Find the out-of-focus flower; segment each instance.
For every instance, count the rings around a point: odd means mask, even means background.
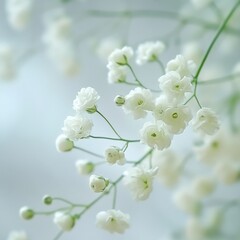
[[[93,172],[95,167],[94,163],[91,162],[87,160],[81,159],[79,160],[77,160],[75,164],[77,171],[80,175],[87,175]]]
[[[28,240],[29,238],[28,239],[27,235],[25,231],[14,231],[10,232],[10,233],[7,239],[8,240]]]
[[[99,212],[96,216],[96,225],[101,228],[111,233],[124,233],[127,228],[129,228],[130,215],[129,217],[129,215],[122,212],[120,210],[110,209],[111,210],[103,211]]]
[[[69,231],[73,228],[75,224],[75,220],[74,217],[67,213],[63,212],[57,212],[54,214],[54,218],[53,221],[61,230],[65,231]]]

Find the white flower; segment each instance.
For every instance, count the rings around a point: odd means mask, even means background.
[[[77,160],[75,164],[77,171],[80,175],[87,175],[93,172],[95,167],[94,163],[91,162],[87,160],[81,159],[82,160]]]
[[[133,56],[133,49],[130,47],[126,46],[120,49],[116,49],[109,55],[108,60],[108,64],[107,66],[109,69],[114,68],[119,65],[126,65],[131,57]]]
[[[201,205],[199,199],[194,196],[190,190],[192,189],[183,188],[179,190],[174,194],[173,200],[176,206],[181,210],[189,214],[195,214],[199,212],[201,208]]]
[[[88,88],[82,88],[78,93],[74,101],[73,102],[73,109],[78,113],[80,113],[84,111],[91,112],[96,111],[96,104],[100,97],[95,89],[90,87],[86,87]]]
[[[106,61],[109,56],[115,49],[120,48],[122,44],[120,40],[112,37],[110,37],[108,38],[102,39],[99,43],[96,50],[98,55],[102,60]]]
[[[170,146],[172,137],[168,132],[164,126],[165,125],[160,124],[156,124],[151,122],[146,122],[140,130],[140,139],[141,143],[147,144],[148,146],[152,148],[155,147],[159,150],[161,150]]]
[[[103,211],[99,212],[96,216],[96,225],[101,228],[110,232],[111,233],[124,233],[124,232],[129,226],[130,217],[129,215],[122,212],[120,210],[110,209],[111,210]]]
[[[148,170],[138,167],[134,167],[129,170],[124,172],[123,184],[129,189],[131,193],[134,200],[138,200],[138,201],[147,199],[152,191],[152,188],[153,178],[157,171],[157,168]]]
[[[73,141],[72,141],[65,136],[64,134],[61,134],[57,137],[56,142],[56,148],[58,152],[64,152],[71,151],[73,149],[74,145]]]
[[[214,192],[216,185],[213,179],[209,177],[203,176],[199,176],[193,180],[191,188],[194,195],[195,196],[200,199],[204,198],[204,197],[208,196]]]
[[[139,45],[137,51],[136,63],[140,65],[142,65],[146,63],[147,62],[153,61],[157,59],[160,54],[165,50],[165,46],[163,42],[157,41],[155,42],[147,42]]]
[[[125,102],[123,106],[124,111],[133,115],[134,119],[144,118],[147,114],[147,111],[151,111],[153,108],[153,97],[151,92],[149,89],[145,89],[138,87],[130,91],[128,95],[125,96]]]
[[[77,116],[69,116],[65,119],[64,124],[64,128],[63,126],[62,130],[66,137],[73,141],[83,138],[84,138],[89,136],[92,129],[93,125],[92,121],[84,117],[76,115]]]
[[[153,163],[153,167],[157,167],[158,169],[156,176],[157,179],[163,184],[168,187],[173,186],[176,184],[181,176],[182,171],[181,164],[181,160],[177,154],[173,151],[169,149],[165,149],[167,150],[159,151],[154,151],[152,159]]]
[[[126,71],[126,67],[122,66],[124,67],[120,67],[114,68],[109,70],[108,75],[108,81],[110,84],[115,83],[121,83],[126,81],[127,74]]]
[[[170,101],[174,103],[180,103],[185,100],[186,94],[187,93],[191,93],[193,90],[191,80],[191,78],[187,77],[181,77],[181,75],[177,72],[173,71],[169,71],[171,72],[168,72],[164,75],[160,77],[158,81],[159,81],[160,85],[159,86],[168,99]]]
[[[65,231],[69,231],[73,228],[75,224],[75,220],[74,217],[67,213],[63,212],[57,212],[54,214],[54,218],[53,220],[54,224],[56,224],[61,230]]]
[[[97,193],[102,192],[105,190],[109,183],[109,180],[101,176],[95,175],[91,175],[89,179],[89,186],[93,191]]]
[[[168,103],[165,98],[157,98],[155,104],[155,108],[154,106],[153,114],[156,120],[160,120],[164,122],[166,124],[169,131],[170,132],[174,134],[178,134],[182,132],[186,127],[189,121],[191,120],[192,116],[191,112],[188,106],[182,105],[180,105],[174,106]]]
[[[28,23],[30,19],[32,8],[32,0],[7,0],[6,5],[6,9],[8,17],[8,20],[12,27],[17,30],[23,30],[26,26]]]
[[[219,129],[220,125],[217,115],[209,108],[201,108],[197,113],[195,117],[192,121],[192,125],[193,129],[201,134],[213,135]]]
[[[113,146],[108,148],[105,150],[105,158],[108,163],[113,164],[117,163],[119,165],[123,165],[125,162],[125,155],[123,151],[120,151],[122,150],[117,147]]]
[[[220,182],[224,183],[225,184],[233,184],[239,181],[240,181],[240,165],[239,163],[229,162],[225,161],[227,162],[219,162],[214,168],[214,173]]]
[[[200,219],[199,219],[195,217],[191,217],[187,222],[186,227],[186,235],[188,240],[201,240],[205,239],[206,230],[202,223],[201,223]]]
[[[198,9],[202,9],[208,6],[213,0],[191,0],[191,1],[195,8],[196,7]]]
[[[199,42],[188,42],[183,45],[183,56],[188,60],[192,60],[196,63],[199,64],[201,61],[203,57],[203,52],[198,43]]]
[[[15,71],[14,54],[12,47],[8,44],[2,43],[0,45],[0,79],[12,79],[15,75]]]
[[[191,77],[196,68],[196,64],[191,60],[186,60],[184,56],[180,55],[177,55],[176,58],[171,60],[167,63],[166,70],[167,73],[172,71],[177,72],[180,76],[182,78],[188,76],[186,77]]]
[[[26,233],[23,231],[14,231],[10,232],[10,233],[7,239],[8,240],[26,240],[30,239],[28,238]]]
[[[19,211],[19,214],[21,218],[25,220],[29,220],[33,218],[35,214],[35,212],[30,208],[26,206],[22,207],[21,207]]]

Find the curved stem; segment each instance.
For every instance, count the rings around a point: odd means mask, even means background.
[[[104,139],[108,140],[121,141],[128,142],[129,143],[140,142],[140,140],[130,140],[122,138],[117,138],[107,137],[97,136],[89,135],[90,138],[99,139]]]
[[[240,73],[235,73],[237,74],[233,74],[225,76],[218,78],[201,81],[198,81],[198,84],[201,85],[215,84],[222,83],[226,82],[230,80],[235,80],[236,77],[240,77]]]
[[[122,138],[112,125],[109,121],[102,113],[97,110],[96,112],[104,119],[114,132],[121,140]]]
[[[93,156],[103,159],[104,157],[103,156],[88,150],[84,149],[80,147],[75,146],[72,148],[80,150]]]
[[[130,70],[135,80],[138,84],[140,86],[146,89],[146,87],[140,82],[135,73],[130,64],[126,63],[126,65]]]
[[[68,204],[74,207],[84,207],[87,205],[81,204],[77,204],[70,202],[70,201],[63,198],[58,197],[54,197],[51,199],[56,200],[57,200]]]

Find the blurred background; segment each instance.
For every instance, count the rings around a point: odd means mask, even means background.
[[[122,109],[115,107],[113,99],[118,94],[126,95],[131,88],[122,84],[110,85],[107,80],[107,60],[104,45],[107,41],[114,42],[113,46],[131,45],[135,50],[138,44],[147,40],[164,40],[168,47],[162,58],[165,63],[183,51],[184,42],[199,39],[203,51],[205,51],[217,28],[205,29],[198,25],[190,24],[179,33],[179,22],[172,17],[108,17],[86,14],[89,10],[115,11],[136,10],[160,10],[186,14],[205,14],[206,18],[218,23],[215,13],[210,9],[205,11],[197,9],[187,0],[169,1],[152,0],[148,1],[138,0],[127,1],[89,0],[83,1],[71,0],[67,1],[53,0],[34,1],[30,21],[24,29],[17,30],[10,24],[6,8],[6,1],[0,0],[0,45],[8,44],[12,47],[15,66],[14,78],[0,80],[0,223],[0,239],[6,239],[11,230],[25,230],[31,240],[54,239],[59,230],[52,222],[52,217],[38,216],[30,221],[24,221],[19,218],[19,208],[25,205],[40,211],[55,208],[50,206],[44,206],[41,200],[45,194],[58,197],[64,197],[74,202],[85,203],[97,197],[88,189],[88,177],[79,176],[75,168],[75,160],[80,159],[98,160],[83,152],[76,150],[66,153],[58,153],[55,146],[56,137],[60,134],[64,119],[73,114],[72,103],[78,91],[83,87],[93,86],[101,97],[98,107],[125,138],[138,138],[138,130],[144,121],[133,121],[131,117],[123,114]],[[131,215],[131,228],[123,235],[112,235],[95,227],[95,214],[101,210],[107,210],[111,205],[112,200],[111,196],[106,197],[84,215],[72,231],[63,235],[61,239],[65,240],[76,239],[112,239],[165,240],[168,233],[183,228],[185,215],[172,204],[171,197],[172,191],[156,183],[149,201],[135,203],[128,192],[119,187],[117,207]],[[75,63],[65,70],[59,56],[49,50],[50,45],[46,39],[47,28],[54,17],[63,14],[72,18],[71,52]],[[204,71],[203,76],[217,77],[232,70],[233,63],[239,58],[239,51],[232,51],[232,47],[239,46],[239,37],[226,34],[219,41],[214,54],[210,56],[209,63]],[[149,87],[157,89],[160,74],[158,66],[150,63],[142,68],[135,66],[137,72]],[[173,148],[184,154],[193,138],[191,131],[187,130],[182,135],[174,137]],[[106,141],[81,140],[77,145],[101,154],[110,143]],[[112,136],[111,130],[99,116],[91,115],[94,123],[93,131],[98,135]],[[110,168],[104,165],[97,168],[97,173],[115,179],[127,166]],[[145,150],[139,144],[130,147],[127,155],[128,159],[137,160]],[[226,88],[212,100],[212,93],[203,95],[203,102],[208,99],[211,105],[215,107],[217,102],[226,92]],[[235,1],[222,1],[221,8],[229,9]],[[233,187],[228,192],[237,196],[238,187]]]

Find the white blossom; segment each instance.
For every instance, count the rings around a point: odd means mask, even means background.
[[[95,89],[90,87],[86,87],[88,88],[81,88],[81,89],[78,93],[74,101],[73,102],[73,109],[78,113],[80,113],[84,111],[91,112],[97,111],[96,110],[96,104],[100,97]]]
[[[93,125],[92,121],[84,117],[76,115],[77,116],[69,116],[65,119],[64,124],[64,128],[63,126],[62,130],[66,137],[73,141],[83,138],[84,138],[89,136],[92,129]]]
[[[194,130],[195,131],[200,133],[201,134],[213,135],[219,129],[220,125],[218,118],[215,112],[213,111],[209,108],[201,108],[197,113],[195,117],[192,121],[192,126]]]
[[[15,65],[14,52],[12,46],[6,43],[1,43],[0,46],[0,79],[4,79],[9,80],[7,79],[12,79],[15,75],[16,70],[15,69]]]
[[[77,160],[75,164],[77,171],[80,175],[87,175],[93,172],[95,167],[94,163],[93,163],[89,161],[84,159],[79,159],[81,160]]]
[[[73,149],[74,145],[73,141],[72,141],[65,136],[64,134],[61,134],[57,137],[56,142],[56,148],[58,152],[64,152],[71,151]]]
[[[239,181],[240,181],[240,164],[238,163],[230,162],[224,161],[226,162],[219,162],[214,168],[214,173],[218,180],[223,183],[226,184],[233,184]]]
[[[192,60],[196,63],[198,64],[202,61],[203,55],[203,51],[199,45],[198,42],[188,42],[183,45],[183,56],[188,60]]]
[[[108,148],[105,150],[105,158],[108,163],[113,164],[123,165],[125,162],[125,155],[123,151],[117,147],[113,146]]]
[[[199,176],[194,179],[191,186],[192,192],[197,198],[201,199],[207,196],[208,196],[213,193],[216,187],[216,184],[213,178],[204,176]]]
[[[61,230],[65,231],[69,231],[73,228],[75,224],[75,220],[74,217],[67,213],[63,212],[55,212],[53,220],[54,224],[56,224]]]
[[[109,70],[108,75],[108,81],[110,84],[115,83],[121,83],[126,81],[127,74],[126,69],[127,71],[126,67],[122,66],[123,67],[117,67]]]
[[[157,179],[164,185],[168,187],[174,186],[179,180],[181,176],[182,171],[181,164],[182,160],[181,159],[174,151],[170,149],[165,149],[167,150],[156,151],[155,150],[153,154],[152,161],[153,167],[157,167],[158,169],[156,176]]]
[[[124,233],[127,228],[129,228],[130,215],[129,217],[129,215],[122,212],[120,210],[110,209],[111,210],[103,211],[99,212],[96,216],[96,225],[101,228],[111,233]]]
[[[205,239],[206,230],[204,225],[202,223],[199,218],[193,217],[191,217],[187,222],[185,232],[186,230],[186,235],[188,240],[201,240]]]
[[[29,238],[28,239],[27,235],[25,231],[14,231],[10,232],[10,233],[7,239],[8,240],[28,240]]]
[[[210,3],[214,0],[191,0],[192,3],[196,9],[202,9],[210,5]]]
[[[201,205],[199,199],[194,196],[190,190],[192,189],[182,188],[175,192],[173,199],[174,202],[177,207],[181,210],[189,214],[195,214],[199,212],[201,208]]]
[[[152,110],[154,105],[153,101],[153,97],[151,92],[149,89],[145,89],[138,87],[128,92],[130,93],[125,96],[125,102],[123,106],[124,111],[129,114],[132,114],[135,120],[136,119],[143,118],[147,115],[147,111],[151,111]]]
[[[174,71],[169,71],[164,75],[160,77],[158,81],[159,81],[160,85],[159,86],[168,99],[168,100],[173,102],[176,103],[180,103],[184,101],[187,93],[191,93],[193,90],[192,84],[191,82],[191,78],[189,77],[183,76],[182,78],[181,76],[178,72]]]
[[[114,68],[119,65],[126,65],[131,57],[133,56],[133,49],[131,47],[125,46],[123,48],[119,49],[118,48],[113,51],[109,56],[108,59],[108,63],[107,67],[110,69]]]
[[[191,112],[188,106],[182,105],[175,105],[169,104],[167,100],[165,98],[159,97],[161,98],[156,99],[155,106],[153,112],[153,114],[156,120],[160,120],[164,122],[166,125],[169,131],[170,132],[174,134],[178,134],[182,132],[186,127],[189,121],[191,120],[192,116]]]
[[[150,122],[146,122],[140,130],[140,142],[147,145],[152,148],[155,147],[159,150],[161,150],[170,146],[172,137],[169,133],[166,128],[163,124],[158,124]]]
[[[157,168],[151,169],[146,170],[146,169],[139,167],[134,167],[124,172],[123,184],[128,188],[132,195],[133,199],[139,201],[146,200],[149,196],[152,191],[153,178],[156,174],[157,170]]]
[[[89,185],[90,189],[91,189],[95,192],[97,193],[102,192],[105,190],[109,183],[109,180],[101,176],[95,175],[91,175],[89,179]]]
[[[165,50],[165,46],[163,42],[157,41],[155,42],[146,42],[142,44],[139,45],[137,49],[137,53],[136,62],[137,64],[142,65],[146,63],[147,62],[153,61],[157,59],[160,54]]]
[[[111,53],[116,49],[121,47],[122,44],[120,40],[112,37],[108,37],[101,40],[98,45],[96,51],[98,56],[104,61],[106,61]]]
[[[173,71],[178,73],[180,76],[180,78],[187,77],[191,77],[193,74],[196,68],[196,64],[191,60],[189,60],[185,59],[185,57],[181,55],[177,55],[175,58],[175,59],[170,60],[167,64],[166,69],[166,73],[171,72]]]
[[[23,30],[29,22],[31,16],[32,10],[32,0],[7,0],[6,3],[6,9],[8,20],[12,27],[17,30]]]

